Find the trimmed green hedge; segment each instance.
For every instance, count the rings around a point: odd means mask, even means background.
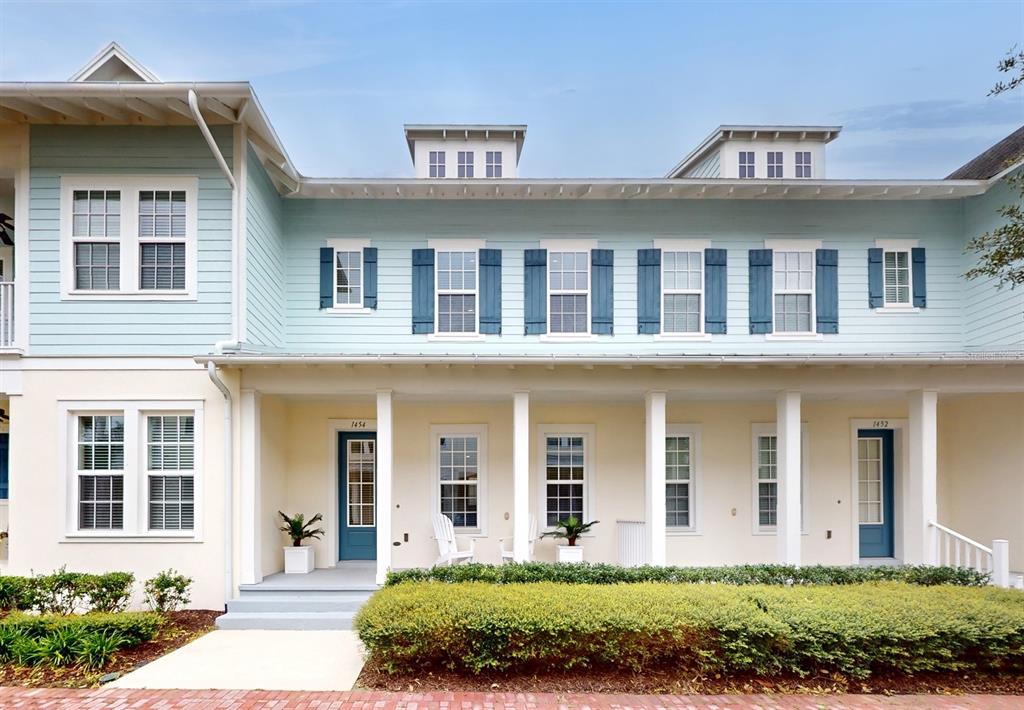
[[[734,585],[764,584],[771,585],[846,585],[877,581],[894,581],[927,586],[934,585],[983,586],[988,583],[989,575],[972,570],[952,567],[914,566],[817,566],[797,567],[782,565],[748,565],[717,567],[659,567],[655,566],[623,567],[607,564],[580,564],[572,565],[538,562],[498,565],[470,564],[398,571],[388,573],[386,586],[430,580],[450,583],[467,582],[485,582],[493,584],[556,582],[575,584],[606,584],[652,582],[685,583],[718,583]]]
[[[0,576],[0,610],[33,610],[42,614],[70,614],[80,610],[103,612],[114,612],[122,610],[128,606],[134,581],[134,575],[126,572],[112,572],[104,574],[94,574],[70,572],[62,568],[52,573],[30,577]]]
[[[880,669],[903,672],[989,670],[1024,671],[1024,594],[1013,590],[915,586],[897,583],[805,587],[702,585],[643,583],[617,586],[549,583],[495,585],[484,583],[445,584],[426,582],[394,585],[375,594],[356,616],[355,626],[374,663],[390,672],[420,672],[429,666],[473,674],[486,671],[523,672],[554,668],[625,668],[635,670],[665,665],[702,672],[750,672],[766,676],[827,671],[863,678]]]

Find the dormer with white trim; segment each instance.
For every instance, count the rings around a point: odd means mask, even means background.
[[[526,134],[526,125],[441,125],[408,124],[404,127],[407,142],[417,178],[434,179],[515,179],[518,173],[518,164]]]
[[[721,125],[667,174],[666,178],[781,179],[825,179],[825,145],[837,137],[841,130],[841,126],[749,126]]]

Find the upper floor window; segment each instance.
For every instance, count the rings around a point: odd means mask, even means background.
[[[335,306],[363,306],[362,250],[346,250],[336,249],[335,254]]]
[[[811,151],[797,151],[795,154],[795,178],[811,178],[812,174]]]
[[[486,151],[486,178],[502,178],[502,151]]]
[[[437,251],[436,257],[437,301],[437,334],[460,334],[477,332],[477,317],[478,251]]]
[[[774,297],[774,331],[786,333],[810,333],[814,331],[814,251],[775,251],[773,255]]]
[[[767,178],[783,178],[783,153],[780,151],[769,151],[767,154]]]
[[[445,151],[429,151],[429,178],[445,178],[446,174]]]
[[[62,178],[61,205],[61,294],[67,298],[107,298],[113,296],[143,298],[194,298],[196,289],[197,235],[197,180],[193,178],[88,177],[67,176]]]
[[[703,253],[699,251],[673,251],[663,250],[662,256],[663,311],[662,328],[664,333],[700,333],[702,328]]]
[[[474,178],[474,151],[458,151],[458,178]]]
[[[885,306],[907,306],[911,304],[911,281],[910,252],[906,250],[885,250],[883,254],[884,300]]]
[[[561,252],[551,251],[549,255],[549,266],[548,270],[549,292],[550,334],[589,333],[589,279],[590,255],[588,251],[570,252]]]
[[[754,151],[739,151],[739,178],[755,178],[755,155]]]

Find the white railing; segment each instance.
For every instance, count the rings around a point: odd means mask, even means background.
[[[617,525],[618,549],[618,564],[625,567],[633,567],[645,564],[647,559],[645,527],[644,521],[618,520]]]
[[[1004,587],[1010,587],[1008,540],[994,540],[990,548],[934,521],[930,521],[928,525],[932,528],[933,558],[937,565],[967,568],[990,574],[990,580],[993,585]]]
[[[14,282],[0,282],[0,348],[11,348],[14,344]]]

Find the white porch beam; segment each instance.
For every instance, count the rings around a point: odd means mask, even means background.
[[[377,492],[376,523],[377,536],[376,541],[376,584],[382,585],[391,566],[392,536],[391,526],[392,510],[393,445],[392,390],[382,390],[377,392],[376,405],[377,431],[376,494]]]
[[[244,388],[240,393],[240,454],[239,458],[240,474],[239,504],[240,512],[240,559],[239,584],[254,584],[262,580],[260,499],[261,476],[260,463],[261,459],[260,442],[261,417],[259,392]]]
[[[777,438],[777,526],[778,560],[780,564],[801,565],[801,393],[794,391],[782,391],[777,396],[776,434]]]
[[[903,488],[903,562],[910,564],[931,564],[935,563],[933,538],[934,532],[928,524],[937,518],[937,395],[936,391],[920,390],[909,394],[908,441],[908,459],[909,469]]]
[[[513,560],[519,562],[529,561],[529,454],[530,444],[529,391],[514,392],[513,399]]]
[[[666,393],[662,391],[650,391],[645,396],[645,469],[647,557],[647,564],[662,566],[666,564],[665,446],[666,430]]]

